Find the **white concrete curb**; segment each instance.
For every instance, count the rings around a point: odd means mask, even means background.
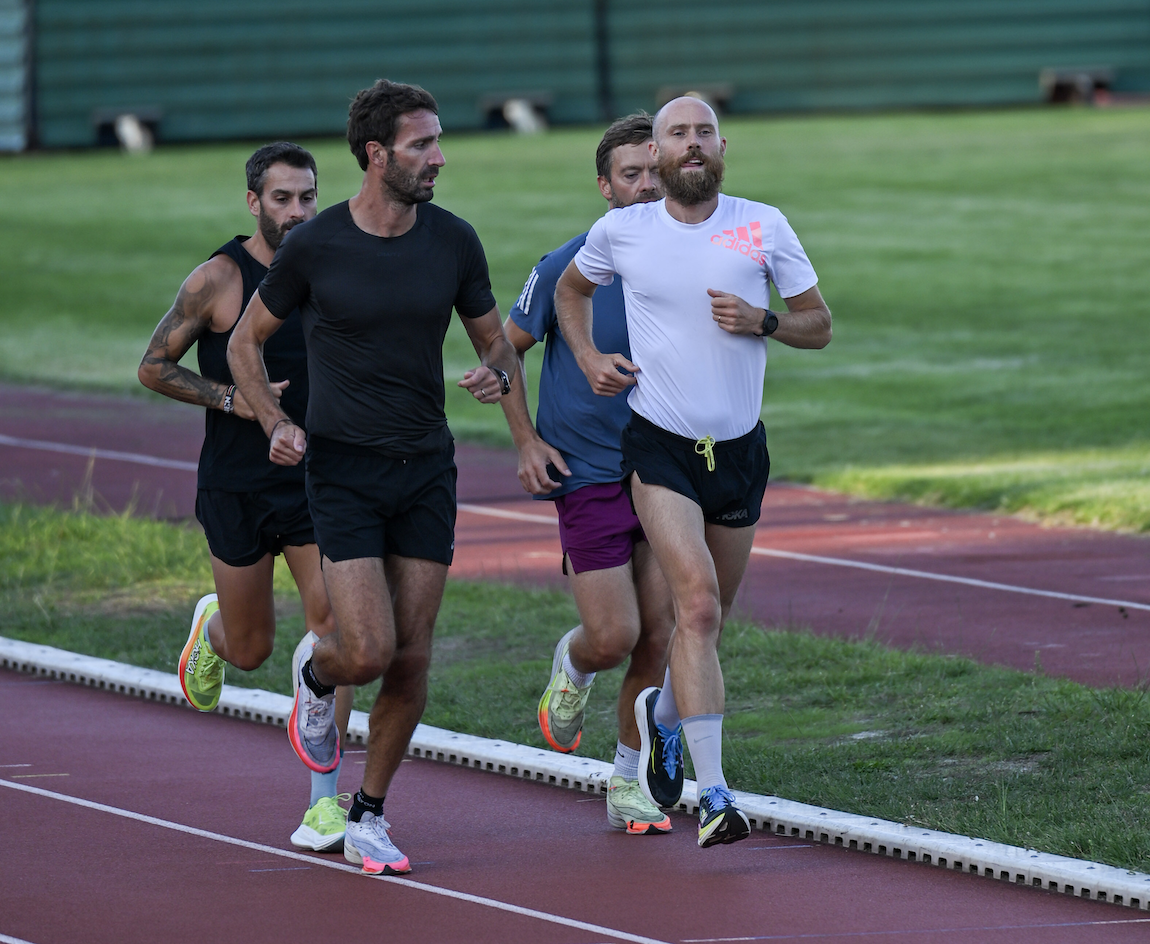
[[[894,857],[1086,898],[1110,902],[1150,911],[1150,875],[1090,862],[803,804],[780,798],[735,792],[753,827],[778,835]],[[408,748],[409,755],[599,794],[604,793],[613,767],[606,762],[453,732],[420,723]],[[51,677],[142,698],[188,707],[174,673],[149,670],[0,636],[0,667]],[[217,712],[250,721],[285,726],[293,701],[288,696],[225,685]],[[349,722],[349,740],[363,744],[367,735],[367,714],[355,710]],[[687,780],[679,810],[697,813],[697,786]]]

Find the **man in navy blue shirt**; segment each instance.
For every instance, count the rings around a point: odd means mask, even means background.
[[[582,623],[562,637],[555,650],[551,680],[539,704],[539,721],[544,737],[555,751],[572,752],[579,744],[585,709],[595,673],[618,666],[631,656],[618,701],[618,746],[607,801],[609,823],[634,835],[670,831],[670,818],[642,794],[638,784],[640,736],[633,707],[641,691],[663,684],[674,615],[667,586],[621,484],[620,434],[631,415],[624,395],[604,399],[593,392],[559,331],[553,298],[556,282],[587,237],[583,234],[543,257],[533,271],[503,327],[521,356],[539,341],[545,341],[536,427],[532,425],[521,384],[502,402],[519,455],[519,477],[524,488],[537,498],[555,500],[559,516],[564,573],[568,574]],[[643,113],[617,120],[606,132],[595,154],[599,188],[611,209],[660,199],[662,194],[650,149],[651,117]],[[595,294],[593,333],[600,350],[629,351],[621,281],[617,281]],[[668,748],[682,786],[682,755],[676,732],[670,734]]]

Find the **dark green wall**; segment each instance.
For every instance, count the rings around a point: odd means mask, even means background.
[[[1150,0],[714,0],[703,4],[681,0],[435,0],[402,4],[389,0],[35,0],[38,141],[46,147],[95,143],[97,112],[156,109],[161,141],[341,133],[350,96],[380,76],[422,84],[437,95],[445,128],[482,128],[484,96],[539,93],[548,96],[554,122],[591,122],[603,118],[596,10],[605,11],[612,112],[656,108],[659,90],[706,86],[729,87],[731,112],[1027,103],[1041,100],[1037,74],[1043,67],[1113,67],[1118,88],[1150,89]]]

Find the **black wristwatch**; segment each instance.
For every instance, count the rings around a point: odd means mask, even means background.
[[[507,373],[500,369],[492,367],[490,369],[496,374],[501,384],[501,393],[504,397],[509,394],[511,389],[510,381]]]
[[[762,324],[761,337],[767,337],[774,333],[778,326],[779,322],[777,316],[773,313],[767,310]]]

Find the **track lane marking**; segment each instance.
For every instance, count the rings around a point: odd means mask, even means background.
[[[1062,600],[1120,607],[1150,612],[1150,604],[1043,590],[976,579],[849,560],[757,547],[752,547],[751,554],[827,565],[859,569],[886,574],[953,583],[984,589],[990,589]]]
[[[670,944],[661,940],[633,934],[480,896],[393,876],[380,875],[368,876],[357,866],[323,859],[273,847],[193,827],[80,798],[61,794],[0,778],[0,786],[40,797],[54,800],[186,834],[320,867],[345,872],[362,877],[376,879],[456,900],[605,936],[634,944]]]
[[[852,931],[819,933],[813,932],[790,934],[709,938],[703,939],[683,939],[682,944],[726,944],[734,942],[809,940],[868,937],[882,935],[918,935],[952,933],[965,933],[988,931],[1014,931],[1053,928],[1063,928],[1150,923],[1150,918],[1133,918],[1070,922],[1056,922],[1020,925],[955,927],[951,928],[931,928],[896,930]]]
[[[1052,591],[904,568],[900,568],[838,558],[825,557],[756,546],[750,552],[757,555],[908,577],[1061,600],[1118,607],[1150,612],[1150,604]],[[141,454],[83,447],[45,441],[24,439],[0,434],[0,445],[42,450],[195,472],[198,467],[196,463],[165,459]],[[505,510],[467,503],[458,503],[458,510],[471,514],[555,526],[559,525],[556,517]]]
[[[988,589],[1069,601],[1120,607],[1150,612],[1150,604],[1044,590],[977,579],[830,557],[752,546],[751,553],[756,555],[824,565],[859,569],[878,573],[966,585],[981,589]],[[558,522],[556,518],[470,504],[459,503],[458,510],[478,515],[557,526]]]
[[[193,472],[198,471],[198,463],[167,459],[141,454],[36,440],[24,439],[0,434],[0,445],[88,457],[92,457],[156,467],[176,469]]]

